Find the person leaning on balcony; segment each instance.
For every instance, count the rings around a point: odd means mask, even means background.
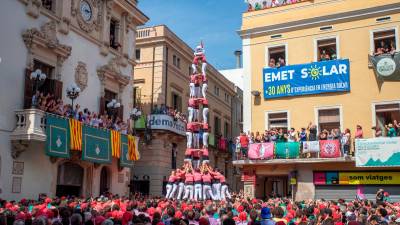
[[[342,136],[342,143],[343,155],[346,156],[350,153],[351,134],[349,129],[347,128]]]
[[[249,142],[249,140],[246,134],[242,132],[240,135],[239,139],[240,145],[240,150],[242,157],[247,157],[247,153]]]
[[[274,68],[276,67],[276,62],[274,58],[271,58],[269,62],[269,67]]]
[[[316,141],[317,139],[317,129],[315,124],[312,124],[312,122],[310,122],[307,128],[307,129],[309,132],[309,141]]]
[[[374,126],[370,129],[374,130],[375,136],[376,137],[382,137],[382,130],[378,127]]]
[[[396,137],[396,131],[392,123],[387,124],[389,125],[385,125],[385,127],[387,130],[387,137]]]
[[[393,123],[393,125],[397,132],[397,136],[400,136],[400,122],[397,122],[397,120],[394,120]]]
[[[363,137],[363,131],[361,126],[359,125],[356,126],[355,138],[358,139],[362,139]]]

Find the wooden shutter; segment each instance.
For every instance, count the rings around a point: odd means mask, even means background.
[[[53,80],[53,90],[52,90],[54,94],[56,100],[57,99],[62,99],[63,83],[61,81],[57,80]]]
[[[31,107],[33,92],[33,82],[30,78],[30,75],[32,71],[30,69],[26,68],[25,71],[25,77],[24,94],[24,108],[26,109]]]
[[[106,110],[105,109],[105,103],[106,101],[104,97],[100,97],[99,108],[99,112],[102,116],[104,114]]]

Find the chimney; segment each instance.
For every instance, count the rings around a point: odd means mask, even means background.
[[[236,57],[236,68],[238,69],[242,67],[241,64],[241,59],[242,51],[240,50],[236,50],[234,53]]]

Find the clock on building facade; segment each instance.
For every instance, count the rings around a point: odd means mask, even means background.
[[[98,4],[96,0],[80,0],[77,5],[76,7],[77,7],[76,11],[78,12],[77,20],[80,27],[87,32],[91,32],[92,30],[96,28],[97,24],[98,6]]]

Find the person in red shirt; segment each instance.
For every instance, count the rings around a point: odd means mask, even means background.
[[[203,147],[203,149],[202,147],[200,154],[201,152],[201,158],[202,164],[208,164],[209,162],[209,154],[208,149]]]
[[[242,156],[243,157],[247,157],[247,154],[249,142],[248,138],[246,134],[242,132],[240,136],[239,135],[240,148]]]
[[[201,91],[202,92],[202,96],[205,100],[206,98],[206,94],[208,87],[208,82],[206,78],[205,77],[204,75],[203,79]]]
[[[221,171],[220,183],[221,181],[221,198],[222,200],[231,199],[231,195],[228,188],[228,185],[227,185],[225,176],[224,176]]]
[[[199,101],[195,98],[191,98],[189,99],[188,108],[188,123],[190,123],[198,119],[199,109]]]
[[[199,168],[196,168],[194,172],[194,199],[195,201],[203,199],[202,198],[202,175]]]
[[[191,200],[193,200],[193,192],[194,176],[191,169],[189,169],[185,174],[185,194],[183,198],[185,200],[187,200],[189,198]]]
[[[171,171],[171,175],[169,177],[168,182],[166,188],[167,191],[166,196],[167,199],[172,198],[174,193],[173,194],[173,189],[174,183],[176,186],[176,179],[177,179],[175,171]]]
[[[221,175],[217,167],[216,169],[215,167],[214,172],[210,171],[210,172],[213,177],[212,187],[215,198],[215,200],[221,200],[221,185],[220,178],[221,180]]]
[[[177,200],[181,200],[182,198],[182,197],[184,190],[184,186],[185,174],[184,170],[179,169],[178,168],[176,172],[178,187],[178,193],[176,197]]]
[[[203,200],[206,200],[210,198],[213,200],[215,200],[215,198],[211,188],[211,181],[212,177],[210,173],[209,174],[208,169],[205,169],[202,176],[203,188]]]
[[[199,134],[201,127],[202,129],[202,124],[200,123],[196,120],[195,122],[191,123],[192,130],[193,134],[193,148],[198,149],[200,148],[200,142],[199,144],[200,138],[200,132]]]
[[[192,150],[191,148],[187,148],[185,152],[185,157],[184,161],[187,162],[191,163],[192,159]]]
[[[208,148],[208,142],[209,134],[210,130],[208,124],[204,123],[203,122],[202,131],[203,129],[202,138],[202,147],[204,148]]]
[[[203,120],[202,122],[206,124],[208,124],[208,113],[209,115],[208,101],[207,99],[203,99],[202,104],[203,102],[203,109],[202,114]]]

